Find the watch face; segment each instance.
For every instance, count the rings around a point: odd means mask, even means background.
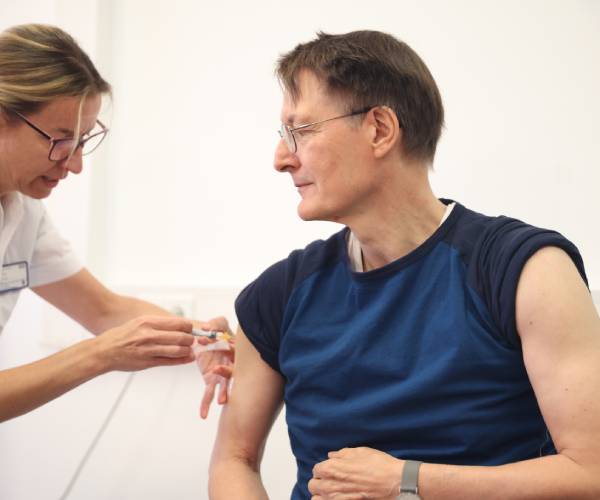
[[[421,497],[414,493],[406,492],[402,492],[397,498],[397,500],[421,500]]]

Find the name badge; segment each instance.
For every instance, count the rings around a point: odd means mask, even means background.
[[[4,265],[0,276],[0,293],[18,290],[28,287],[29,283],[28,274],[28,266],[27,262],[19,262],[15,263]]]

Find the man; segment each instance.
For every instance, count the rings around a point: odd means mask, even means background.
[[[237,338],[236,381],[228,406],[223,411],[211,469],[211,498],[267,498],[259,476],[260,459],[270,427],[285,400],[289,436],[299,468],[292,499],[402,498],[444,499],[521,498],[600,498],[600,322],[587,289],[582,261],[576,247],[556,232],[539,229],[506,217],[487,217],[448,200],[437,200],[427,178],[443,123],[443,109],[437,86],[423,62],[407,45],[382,32],[362,31],[339,35],[322,34],[281,57],[277,70],[284,89],[281,136],[275,155],[275,169],[289,173],[302,198],[297,212],[303,220],[333,220],[347,227],[326,241],[317,241],[269,268],[238,297],[236,309],[241,329]]]

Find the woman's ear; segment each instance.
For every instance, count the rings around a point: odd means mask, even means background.
[[[14,116],[10,111],[5,108],[1,106],[0,107],[0,128],[5,129],[10,126],[14,124],[15,121]]]
[[[402,138],[402,130],[395,112],[389,106],[376,106],[369,113],[369,117],[372,127],[372,138],[371,143],[374,154],[377,158],[381,158],[385,156],[392,150],[397,148]]]

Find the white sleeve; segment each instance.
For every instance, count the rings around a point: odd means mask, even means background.
[[[62,280],[74,274],[82,269],[82,265],[77,257],[68,241],[62,238],[56,229],[45,210],[43,212],[39,226],[34,251],[30,262],[29,275],[29,286],[32,287],[43,285]]]

